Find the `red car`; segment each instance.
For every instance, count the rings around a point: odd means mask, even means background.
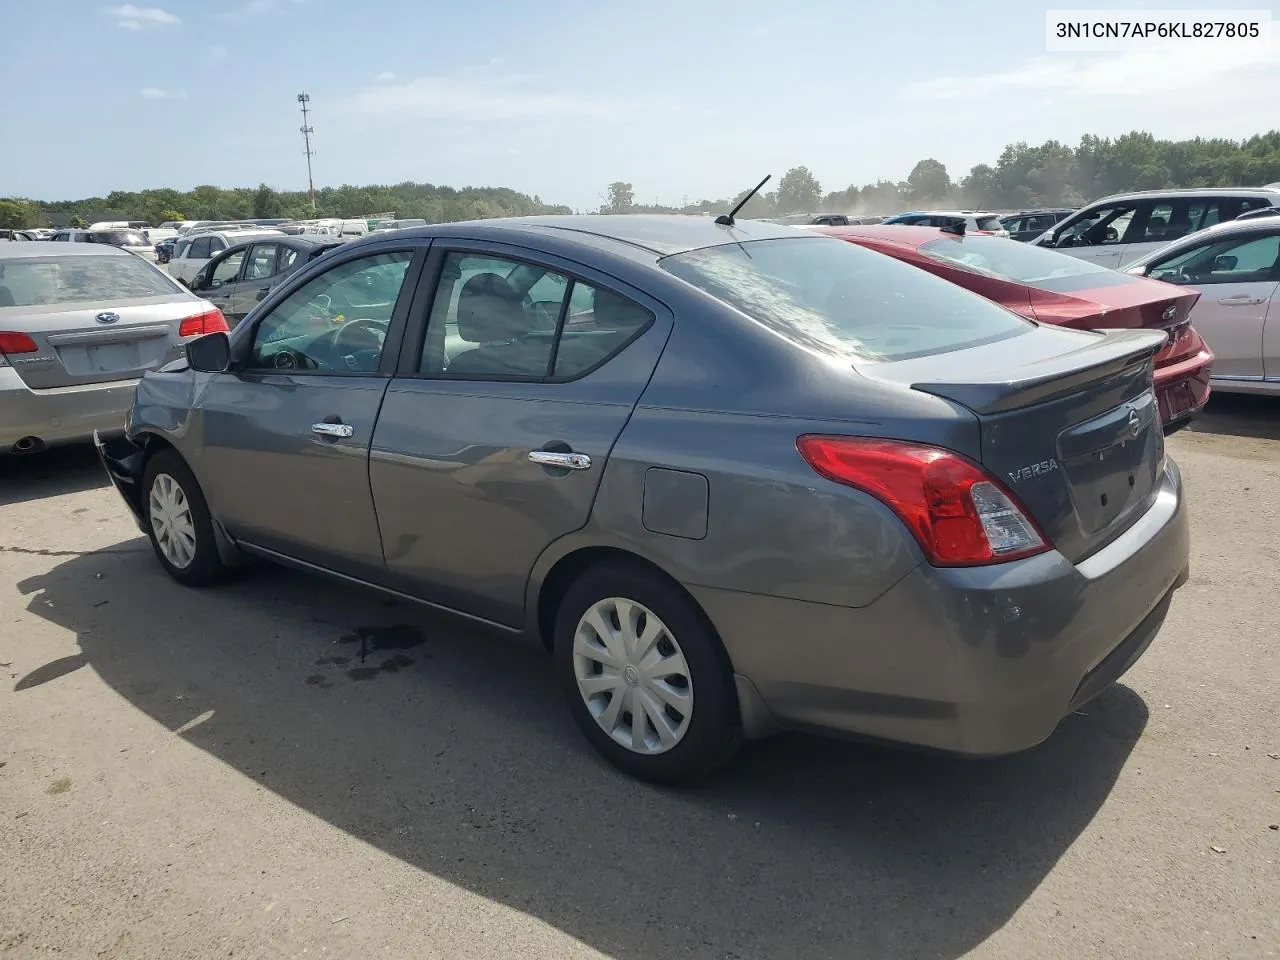
[[[1129,275],[1062,253],[993,236],[959,235],[939,228],[892,225],[810,228],[900,259],[989,298],[1028,319],[1082,329],[1138,327],[1166,329],[1170,339],[1155,358],[1155,379],[1160,411],[1166,434],[1180,428],[1202,409],[1209,397],[1213,353],[1190,324],[1189,313],[1201,294],[1197,290]]]

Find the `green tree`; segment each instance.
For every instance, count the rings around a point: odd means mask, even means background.
[[[184,215],[179,211],[172,209],[163,209],[159,215],[159,222],[170,222],[168,221],[180,222],[185,221]]]
[[[0,227],[11,229],[23,229],[37,225],[40,215],[39,208],[34,204],[18,198],[0,199]]]
[[[78,229],[85,229],[89,226],[89,222],[82,215],[75,215],[71,217],[70,222],[71,227]]]
[[[950,193],[952,184],[945,166],[935,159],[930,158],[919,161],[913,168],[907,178],[907,183],[911,202],[919,204],[944,200]]]
[[[276,218],[280,216],[281,203],[273,190],[265,183],[260,183],[254,194],[252,203],[253,209],[253,217],[258,218]]]
[[[634,192],[632,184],[628,182],[617,181],[610,184],[607,189],[607,199],[601,209],[601,213],[625,213],[631,211],[634,206]]]
[[[820,184],[808,168],[800,165],[785,172],[779,182],[775,201],[777,213],[784,214],[815,212],[822,199],[822,192]]]

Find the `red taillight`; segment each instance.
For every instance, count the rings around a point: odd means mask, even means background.
[[[24,333],[14,332],[0,332],[0,354],[12,355],[38,352],[38,347],[31,337]]]
[[[215,307],[208,311],[182,320],[179,330],[179,336],[185,338],[220,332],[229,332],[229,328],[221,311]]]
[[[1010,493],[972,461],[950,451],[922,444],[872,438],[808,435],[797,439],[798,451],[814,470],[831,481],[857,488],[877,498],[891,508],[908,527],[934,566],[963,566],[996,563],[1030,556],[1050,549],[1046,539]]]

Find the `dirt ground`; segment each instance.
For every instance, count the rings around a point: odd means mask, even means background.
[[[1147,656],[1116,686],[1034,751],[996,761],[969,762],[790,735],[754,745],[717,776],[688,789],[660,790],[628,780],[600,763],[572,727],[540,651],[322,581],[271,567],[213,591],[186,591],[166,579],[87,448],[0,464],[0,957],[46,957],[660,958],[1255,958],[1280,954],[1280,402],[1217,398],[1202,423],[1170,440],[1187,479],[1195,515],[1192,577]],[[372,649],[362,665],[354,637],[362,629]]]

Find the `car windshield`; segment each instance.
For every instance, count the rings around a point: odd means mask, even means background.
[[[0,261],[0,291],[8,291],[14,307],[23,307],[107,300],[116,300],[162,296],[177,296],[177,292],[163,273],[136,256],[123,254],[108,256],[60,256]],[[0,303],[10,301],[0,293]]]
[[[1113,274],[1109,268],[1068,255],[1003,238],[976,236],[934,239],[919,248],[926,255],[979,272],[1025,284],[1035,285],[1058,279],[1065,279],[1094,274]]]
[[[908,264],[844,241],[826,237],[800,237],[719,245],[664,257],[662,267],[799,345],[850,360],[898,360],[958,350],[1020,335],[1032,329],[1031,323],[981,297]]]

